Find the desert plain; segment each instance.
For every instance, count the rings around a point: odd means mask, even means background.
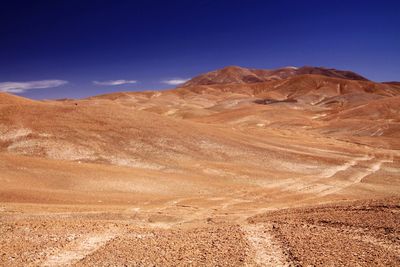
[[[400,84],[396,82],[381,83],[373,82],[353,72],[311,67],[256,70],[232,66],[198,76],[177,88],[161,91],[121,92],[80,99],[34,100],[5,93],[0,95],[0,266],[400,266]]]

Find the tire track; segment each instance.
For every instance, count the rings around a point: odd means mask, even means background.
[[[278,187],[288,191],[312,194],[319,196],[324,196],[335,193],[354,185],[362,182],[364,178],[379,171],[384,163],[393,163],[393,156],[389,155],[386,159],[377,159],[373,156],[367,155],[363,157],[357,157],[343,164],[328,169],[322,172],[318,178],[311,178],[306,180],[302,178],[294,179],[287,179],[269,187]]]
[[[268,225],[243,225],[242,230],[246,237],[250,246],[254,252],[254,258],[253,260],[256,266],[272,266],[276,267],[285,266],[290,266],[290,262],[286,258],[282,250],[277,242],[273,238],[269,230],[267,230]],[[247,266],[253,266],[253,264],[248,263]]]
[[[93,234],[87,235],[72,242],[66,249],[59,252],[48,257],[42,264],[42,266],[65,266],[77,263],[96,251],[103,246],[116,237],[118,233],[114,230],[110,230],[110,231],[98,234]]]
[[[330,178],[336,175],[338,172],[345,171],[352,167],[356,166],[359,162],[364,161],[372,160],[375,157],[369,156],[365,156],[363,157],[355,158],[355,159],[345,163],[345,164],[334,167],[324,171],[321,175],[325,178]]]
[[[357,174],[353,175],[349,174],[350,179],[346,181],[334,180],[332,184],[329,184],[330,188],[326,189],[318,194],[320,196],[324,196],[335,193],[342,190],[359,183],[366,177],[380,170],[383,163],[392,163],[393,161],[392,159],[388,160],[384,159],[383,160],[379,160],[370,164],[366,167],[364,171],[359,171]]]

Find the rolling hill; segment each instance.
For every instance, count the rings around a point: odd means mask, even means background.
[[[354,72],[315,67],[289,67],[272,70],[261,70],[236,67],[227,67],[194,78],[179,87],[161,91],[121,92],[76,99],[37,101],[5,93],[0,94],[0,231],[1,263],[5,265],[63,265],[90,266],[123,264],[174,266],[177,259],[185,266],[200,261],[205,265],[248,266],[335,265],[338,261],[366,265],[399,265],[400,138],[400,88],[396,82],[380,83],[370,81]]]

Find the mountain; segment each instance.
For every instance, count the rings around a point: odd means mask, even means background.
[[[0,92],[0,224],[2,251],[0,261],[6,266],[43,265],[47,266],[75,264],[84,266],[147,265],[176,266],[201,262],[205,265],[254,266],[253,255],[263,255],[259,263],[269,263],[273,266],[322,265],[335,266],[339,254],[342,263],[354,263],[362,259],[379,265],[398,266],[398,247],[393,242],[399,234],[400,167],[400,87],[395,83],[377,83],[348,72],[310,67],[262,70],[229,67],[193,79],[188,85],[167,90],[136,92],[120,92],[95,96],[84,99],[67,99],[38,101]],[[280,255],[281,260],[270,261],[270,255]],[[350,253],[342,247],[352,247]]]
[[[292,68],[285,68],[272,71],[228,67],[208,74],[217,84],[183,86],[172,90],[139,92],[122,92],[90,97],[89,99],[60,101],[35,101],[4,93],[0,95],[0,134],[0,147],[9,152],[67,160],[76,160],[157,169],[179,164],[184,160],[213,158],[213,150],[196,153],[198,146],[196,142],[216,143],[240,154],[241,141],[236,140],[236,135],[217,128],[223,126],[256,127],[263,124],[270,129],[296,129],[303,131],[301,127],[308,127],[308,132],[319,133],[323,130],[325,136],[335,135],[336,138],[347,139],[357,134],[358,142],[372,144],[378,139],[369,137],[378,131],[388,147],[399,147],[399,142],[392,136],[396,130],[400,115],[395,109],[400,91],[395,85],[376,83],[363,79],[354,80],[328,76],[344,76],[354,77],[353,73],[306,67],[298,69]],[[368,124],[371,130],[361,129]],[[201,78],[193,78],[193,83]],[[314,71],[320,74],[307,74]],[[341,127],[336,121],[340,118]],[[271,79],[264,82],[260,79]],[[203,128],[205,122],[208,129]]]
[[[292,67],[288,67],[270,70],[258,69],[252,69],[235,66],[229,66],[224,68],[206,73],[195,77],[180,86],[185,87],[199,85],[229,84],[245,84],[254,83],[277,80],[281,80],[290,77],[307,74],[313,74],[336,78],[339,78],[353,80],[361,80],[366,81],[367,79],[358,74],[353,72],[326,68],[305,66],[300,68]]]

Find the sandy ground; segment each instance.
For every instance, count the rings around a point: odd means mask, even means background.
[[[4,266],[155,266],[328,266],[395,266],[399,265],[400,235],[399,231],[400,213],[398,158],[382,159],[371,156],[350,158],[341,165],[331,165],[309,179],[287,177],[250,179],[246,177],[235,179],[223,176],[218,172],[203,176],[186,173],[174,174],[156,171],[86,163],[74,163],[6,154],[1,156],[3,169],[9,168],[2,180],[7,186],[2,188],[0,192],[3,201],[0,205],[1,261]],[[299,173],[300,164],[292,172]],[[49,177],[49,166],[53,168]]]

